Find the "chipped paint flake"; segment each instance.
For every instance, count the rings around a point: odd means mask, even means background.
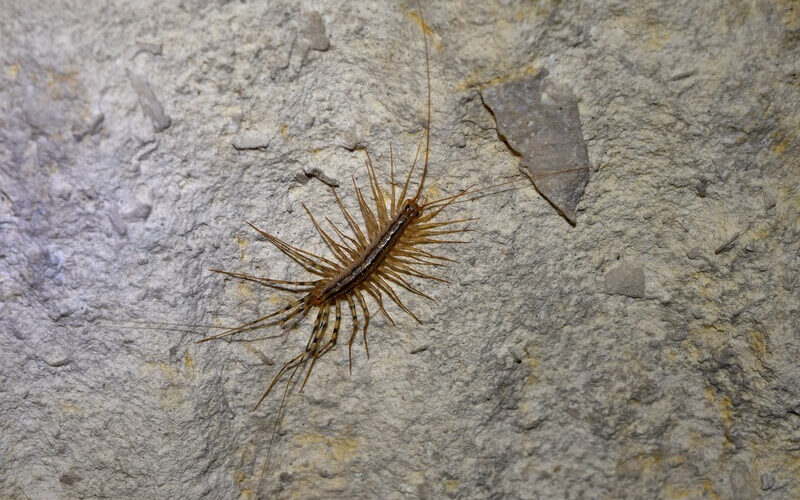
[[[496,121],[498,134],[514,152],[521,156],[521,169],[539,191],[573,226],[576,222],[576,207],[589,180],[589,162],[587,149],[583,139],[577,101],[569,88],[552,83],[543,71],[534,75],[526,75],[519,79],[494,86],[481,91],[483,102],[491,111]]]

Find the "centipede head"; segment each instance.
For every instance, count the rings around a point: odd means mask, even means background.
[[[421,205],[417,203],[417,197],[410,199],[404,200],[399,211],[407,217],[413,219],[417,217],[422,213],[423,209]]]

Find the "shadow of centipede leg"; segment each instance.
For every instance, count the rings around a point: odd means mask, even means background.
[[[355,294],[358,300],[364,314],[364,320],[365,322],[362,331],[365,349],[368,359],[369,357],[369,353],[367,339],[367,329],[369,324],[370,318],[369,312],[364,298],[360,291],[357,291]]]
[[[357,316],[355,304],[351,296],[348,296],[347,299],[351,314],[352,318],[352,332],[348,342],[348,349],[349,367],[350,375],[352,375],[352,345],[356,336],[358,329],[358,316]]]

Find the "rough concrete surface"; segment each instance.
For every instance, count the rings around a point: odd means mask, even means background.
[[[406,297],[422,325],[393,308],[396,327],[374,313],[367,358],[359,338],[350,377],[345,345],[322,357],[303,393],[291,391],[263,483],[258,487],[279,398],[273,394],[257,412],[251,409],[281,363],[303,348],[310,327],[257,333],[268,340],[194,343],[210,330],[186,327],[140,328],[131,321],[234,325],[277,307],[281,296],[207,271],[211,267],[298,279],[306,275],[244,225],[248,220],[301,247],[323,251],[299,202],[340,222],[329,187],[315,177],[298,183],[298,174],[319,169],[353,208],[352,174],[365,187],[362,147],[368,148],[385,183],[390,140],[400,172],[405,172],[425,126],[424,67],[420,27],[413,2],[278,1],[0,1],[0,444],[1,498],[798,498],[800,494],[800,221],[800,9],[794,1],[436,1],[423,6],[431,37],[433,124],[429,194],[453,193],[471,184],[488,185],[517,171],[518,160],[500,139],[478,91],[542,68],[577,96],[592,172],[572,227],[529,187],[455,206],[453,215],[479,216],[468,244],[441,250],[461,260],[445,273],[452,283],[420,283],[438,302]],[[610,285],[634,276],[637,293],[619,294]]]

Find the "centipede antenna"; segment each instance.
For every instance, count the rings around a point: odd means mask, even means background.
[[[391,194],[391,204],[390,209],[392,217],[396,216],[396,211],[397,205],[395,196],[396,192],[395,179],[394,170],[393,149],[391,141],[389,144],[390,166],[390,172]]]
[[[127,322],[118,324],[113,323],[101,325],[104,326],[117,326],[125,328],[136,328],[140,327],[150,329],[157,329],[174,330],[178,328],[214,329],[223,330],[229,330],[236,327],[206,324],[190,324],[167,322],[148,322],[144,321],[128,320]],[[179,332],[184,330],[175,330]]]
[[[285,407],[285,404],[291,382],[300,364],[295,365],[284,390],[276,417],[268,447],[268,451],[264,467],[260,476],[258,486],[258,491],[260,491],[264,476],[269,466],[271,458],[271,453],[280,420],[281,415]],[[257,409],[260,404],[269,392],[269,390],[261,399],[254,409]],[[288,366],[290,362],[288,362],[284,365],[284,369]]]
[[[425,208],[431,207],[441,203],[448,205],[453,203],[458,198],[468,195],[478,195],[471,198],[460,200],[457,203],[474,200],[487,196],[517,189],[520,187],[506,189],[493,192],[489,192],[490,190],[509,185],[519,181],[523,181],[527,178],[521,175],[513,175],[509,180],[481,188],[476,188],[474,184],[454,195],[427,202],[420,207]]]
[[[421,143],[418,143],[412,164],[401,192],[399,198],[401,205],[405,199],[407,193],[407,189],[409,185],[412,173],[416,165],[419,156],[419,152],[421,147]]]
[[[291,281],[277,280],[269,278],[264,278],[247,274],[231,272],[212,268],[210,271],[243,280],[257,283],[271,288],[294,293],[300,293],[312,290],[316,281]],[[290,286],[295,287],[303,287],[301,288],[289,288]]]
[[[420,16],[420,23],[423,35],[425,59],[426,76],[427,82],[427,120],[425,136],[425,156],[422,175],[420,181],[417,192],[413,199],[414,203],[418,200],[423,189],[428,167],[430,137],[431,121],[431,88],[427,34],[421,4],[419,0],[417,0],[417,6]]]
[[[297,300],[274,312],[262,317],[215,335],[198,340],[196,343],[202,343],[243,332],[261,328],[272,323],[265,323],[265,320],[290,311],[296,307],[301,306],[305,307],[308,303],[304,300]]]

